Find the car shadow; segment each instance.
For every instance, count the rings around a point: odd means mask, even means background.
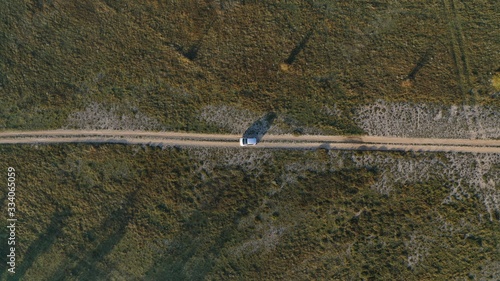
[[[260,142],[264,135],[265,135],[272,125],[277,116],[275,112],[269,112],[262,117],[260,118],[256,121],[244,132],[243,137],[244,138],[256,138],[258,143],[259,142]]]
[[[318,148],[318,149],[322,149],[327,150],[327,151],[332,149],[330,143],[322,143]]]

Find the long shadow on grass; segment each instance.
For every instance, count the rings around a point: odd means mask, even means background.
[[[14,275],[10,275],[6,280],[19,280],[23,278],[29,268],[31,267],[38,257],[42,255],[49,250],[56,240],[60,235],[60,231],[65,223],[66,219],[71,215],[70,209],[64,208],[58,211],[53,217],[52,215],[51,221],[45,233],[39,235],[35,241],[31,243],[26,252],[26,256],[23,259],[22,263],[17,267]],[[2,267],[2,271],[0,272],[0,276],[2,276],[7,267]]]
[[[200,280],[206,280],[206,276],[211,272],[215,265],[216,261],[219,257],[227,242],[231,241],[237,233],[237,228],[233,225],[228,225],[223,228],[215,239],[211,239],[206,235],[210,233],[209,223],[212,213],[205,211],[197,210],[192,213],[190,217],[183,226],[179,236],[170,243],[163,257],[151,267],[145,275],[148,280],[167,280],[178,281],[187,280],[191,281]]]
[[[272,125],[277,116],[275,112],[270,112],[265,115],[256,121],[244,132],[243,137],[246,138],[257,138],[257,142],[260,142],[264,135],[265,135]]]
[[[154,266],[150,268],[146,275],[148,279],[155,280],[204,280],[206,275],[213,266],[213,262],[209,258],[196,259],[196,262],[190,263],[193,272],[186,272],[185,267],[189,262],[197,257],[202,256],[201,249],[202,241],[206,237],[203,237],[209,223],[208,218],[209,214],[201,210],[195,210],[184,224],[182,228],[181,235],[171,241],[168,247],[167,252],[162,260]]]
[[[405,79],[411,80],[415,80],[415,78],[418,72],[426,65],[427,65],[431,58],[433,49],[432,48],[428,48],[425,53],[420,57],[415,66],[410,72],[407,76],[407,78]]]
[[[48,280],[66,280],[69,276],[78,280],[93,280],[101,278],[106,274],[98,268],[98,263],[110,253],[113,249],[121,240],[125,234],[126,227],[133,216],[133,212],[137,198],[138,188],[130,193],[126,200],[126,204],[112,212],[100,226],[93,229],[85,234],[88,244],[92,244],[99,236],[103,237],[102,241],[98,243],[97,247],[86,246],[86,245],[81,246],[81,251],[70,255],[67,266],[61,268],[51,276]]]

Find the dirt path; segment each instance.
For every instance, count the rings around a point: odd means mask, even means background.
[[[441,139],[419,138],[404,138],[369,136],[324,136],[306,135],[302,136],[282,135],[266,135],[258,145],[249,149],[263,148],[286,149],[314,149],[321,148],[330,149],[353,150],[402,151],[455,152],[500,153],[500,140]],[[239,147],[238,139],[240,135],[199,134],[193,133],[165,132],[122,131],[51,130],[53,131],[22,131],[0,132],[0,144],[26,144],[49,143],[110,143],[133,144],[144,144],[162,146],[203,147]]]

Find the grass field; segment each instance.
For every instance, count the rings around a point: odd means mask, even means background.
[[[499,5],[493,1],[464,2],[456,0],[430,1],[343,1],[339,2],[321,1],[71,1],[40,0],[36,1],[5,1],[0,4],[0,86],[4,97],[1,105],[0,128],[17,129],[59,128],[66,125],[69,114],[83,110],[95,102],[111,107],[115,106],[131,114],[139,112],[157,121],[168,130],[207,131],[221,131],[198,118],[206,106],[225,105],[251,111],[260,116],[275,111],[294,127],[315,127],[327,133],[359,133],[363,132],[351,121],[353,107],[378,100],[433,103],[440,105],[487,105],[499,108],[498,85],[494,76],[500,65]],[[329,108],[336,106],[341,113],[337,118],[322,111],[325,106]]]
[[[496,1],[427,0],[415,1],[324,1],[217,0],[113,1],[12,0],[0,2],[0,130],[84,128],[243,133],[250,123],[273,115],[271,133],[348,134],[499,138],[498,119],[500,104],[500,3]],[[405,280],[500,280],[499,155],[394,153],[314,151],[285,151],[157,148],[145,146],[99,145],[0,145],[0,170],[13,166],[17,171],[17,273],[13,276],[0,266],[0,280]],[[0,227],[0,260],[5,266],[7,229]],[[6,215],[7,195],[0,191],[1,218]]]
[[[17,169],[18,230],[17,235],[18,266],[15,277],[25,280],[213,280],[233,279],[258,280],[296,280],[317,279],[340,280],[483,280],[498,275],[500,217],[499,192],[491,182],[498,182],[500,163],[499,155],[370,153],[313,151],[307,152],[206,149],[163,149],[149,147],[110,145],[56,145],[52,146],[0,146],[0,161]],[[5,264],[6,248],[2,247],[1,261]],[[9,280],[3,266],[0,279]],[[7,234],[5,228],[0,234],[3,240]],[[1,202],[6,202],[3,192]]]

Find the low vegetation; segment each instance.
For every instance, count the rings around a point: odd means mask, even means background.
[[[417,104],[404,102],[398,103],[388,103],[381,100],[376,103],[358,107],[356,110],[355,119],[358,125],[370,135],[403,137],[438,138],[448,138],[483,139],[500,138],[500,128],[499,124],[500,116],[500,109],[486,106],[467,106],[469,105],[444,107],[433,104]]]
[[[98,130],[106,129],[107,130],[161,130],[162,128],[157,121],[146,116],[138,111],[137,108],[131,108],[130,112],[123,112],[120,114],[119,110],[116,106],[109,109],[100,104],[92,103],[83,111],[74,113],[69,116],[66,128],[71,129]]]
[[[218,149],[187,149],[113,145],[89,145],[13,146],[0,146],[0,161],[18,169],[18,216],[19,220],[17,278],[47,280],[131,279],[168,280],[219,280],[231,278],[250,280],[311,279],[346,280],[369,279],[440,280],[499,279],[496,262],[499,258],[498,235],[500,223],[498,189],[500,160],[498,155],[349,152]],[[1,193],[1,208],[5,209],[5,193]],[[0,278],[9,279],[4,266]]]
[[[67,128],[184,131],[245,134],[250,128],[275,134],[368,134],[416,137],[498,138],[500,28],[496,1],[324,1],[253,1],[227,0],[201,1],[13,0],[0,3],[0,131]],[[405,153],[212,149],[187,149],[164,147],[80,144],[76,145],[0,145],[0,170],[13,166],[18,170],[16,199],[18,212],[16,276],[9,275],[4,266],[0,267],[1,280],[406,280],[500,280],[499,263],[500,203],[500,155],[480,154]],[[6,210],[6,192],[0,192],[0,210]],[[0,247],[0,262],[6,264],[6,247]],[[6,228],[1,227],[0,240],[7,238]]]
[[[500,107],[496,86],[499,48],[497,7],[490,1],[477,2],[473,5],[454,0],[437,1],[390,1],[386,2],[326,1],[145,1],[38,1],[17,0],[0,2],[0,89],[3,94],[0,109],[0,129],[37,129],[60,128],[68,125],[68,118],[98,103],[106,108],[135,109],[140,113],[168,130],[211,132],[228,132],[200,118],[208,108],[236,108],[250,112],[258,118],[270,112],[276,112],[287,126],[286,131],[303,131],[313,127],[316,132],[340,134],[358,134],[363,132],[352,120],[352,111],[362,104],[371,104],[380,99],[390,102],[432,103],[445,106],[460,105]],[[340,114],[332,115],[323,109],[335,107]]]

